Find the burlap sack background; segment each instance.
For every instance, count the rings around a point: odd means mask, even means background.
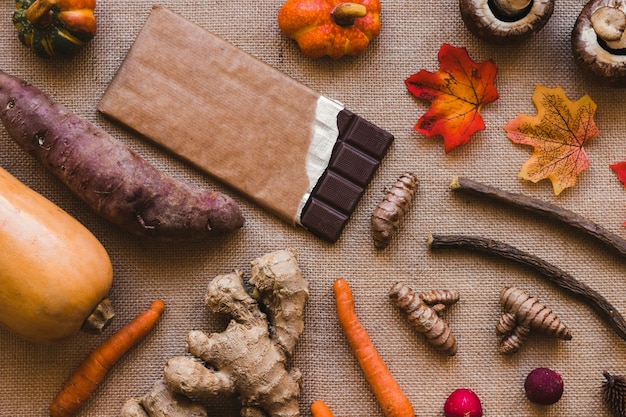
[[[144,242],[115,229],[97,217],[10,140],[4,130],[0,130],[0,165],[82,221],[99,237],[109,252],[115,268],[115,282],[110,294],[119,315],[101,338],[82,334],[57,346],[32,345],[0,329],[0,416],[42,416],[65,379],[92,348],[159,296],[166,302],[167,311],[153,334],[115,367],[82,412],[81,416],[116,416],[126,398],[142,395],[160,375],[166,358],[184,353],[184,336],[189,329],[220,331],[227,322],[205,311],[202,302],[207,281],[217,274],[241,267],[247,274],[250,260],[265,253],[289,246],[298,250],[300,266],[311,283],[311,296],[306,313],[306,328],[293,362],[302,369],[305,385],[301,403],[302,415],[309,415],[308,405],[317,398],[324,399],[339,417],[382,415],[336,323],[331,281],[343,275],[353,287],[359,316],[385,360],[413,403],[418,416],[441,416],[444,400],[454,388],[470,387],[480,395],[487,416],[608,416],[599,396],[603,370],[626,374],[626,345],[589,307],[549,285],[539,275],[502,260],[464,252],[429,252],[425,240],[430,233],[464,233],[496,238],[548,260],[599,291],[626,314],[626,261],[588,238],[559,224],[489,202],[453,195],[447,188],[452,175],[461,175],[553,202],[583,215],[622,236],[626,236],[626,191],[607,165],[626,159],[624,92],[603,87],[583,78],[571,60],[570,33],[584,0],[560,0],[548,25],[532,39],[512,48],[489,45],[469,35],[461,20],[456,0],[383,1],[382,34],[362,56],[337,61],[305,59],[292,41],[281,35],[275,22],[280,0],[191,2],[170,0],[161,3],[321,93],[343,102],[348,108],[393,133],[397,139],[338,243],[326,244],[303,230],[291,228],[206,176],[103,118],[95,107],[155,3],[142,0],[128,2],[101,0],[98,4],[99,34],[81,54],[70,60],[41,60],[20,44],[10,19],[14,4],[7,0],[0,7],[0,69],[36,84],[76,112],[104,128],[171,175],[229,193],[241,204],[248,224],[232,236],[191,244],[170,245]],[[533,184],[519,180],[516,175],[532,149],[511,144],[501,127],[521,113],[535,114],[531,96],[536,85],[561,86],[572,101],[588,93],[598,105],[596,120],[601,133],[586,146],[592,166],[580,176],[578,184],[555,198],[549,181]],[[408,94],[402,80],[421,69],[438,70],[437,53],[443,42],[466,48],[474,61],[494,60],[499,69],[496,82],[501,98],[483,109],[487,129],[475,135],[469,144],[445,155],[441,138],[425,138],[411,129],[428,107]],[[512,357],[498,354],[494,326],[500,314],[498,295],[503,286],[520,286],[555,310],[573,331],[573,340],[565,343],[533,335],[521,351]],[[407,324],[386,297],[390,286],[400,279],[418,289],[457,288],[463,299],[446,314],[459,343],[459,353],[450,359],[434,352]],[[381,253],[374,250],[370,234],[369,215],[383,195],[381,191],[404,171],[413,170],[421,180],[417,201],[391,246]],[[524,398],[523,383],[528,371],[546,365],[562,373],[566,391],[561,401],[550,407],[534,406]],[[236,416],[237,401],[222,398],[206,402],[211,416]],[[185,112],[185,102],[170,111]]]

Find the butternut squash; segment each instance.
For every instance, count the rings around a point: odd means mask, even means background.
[[[0,323],[27,340],[39,343],[54,343],[69,338],[78,332],[86,319],[107,294],[111,286],[113,274],[111,262],[107,251],[92,233],[73,217],[46,198],[21,182],[5,170],[0,167]]]

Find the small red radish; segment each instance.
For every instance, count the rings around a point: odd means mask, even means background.
[[[560,374],[548,368],[542,367],[544,368],[537,368],[530,372],[526,378],[524,386],[527,397],[531,402],[544,405],[550,405],[556,403],[562,396],[564,388],[563,380]]]
[[[446,417],[481,417],[483,414],[481,403],[479,397],[471,389],[461,388],[452,392],[447,399],[444,405],[444,413]]]

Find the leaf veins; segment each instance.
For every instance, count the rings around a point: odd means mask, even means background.
[[[496,100],[499,96],[494,85],[494,81],[497,71],[495,64],[490,60],[482,63],[477,63],[471,60],[465,48],[456,48],[443,43],[438,55],[440,69],[434,73],[422,69],[405,80],[406,85],[410,93],[416,97],[431,103],[431,107],[418,121],[414,129],[428,137],[440,134],[444,140],[445,153],[449,152],[453,149],[468,142],[472,134],[485,128],[484,122],[480,114],[483,105]]]
[[[551,179],[555,195],[559,195],[564,189],[575,185],[578,175],[590,165],[589,161],[583,146],[589,140],[598,135],[599,131],[593,119],[597,106],[587,94],[575,102],[569,101],[561,87],[552,89],[542,86],[537,86],[533,95],[533,101],[538,111],[536,116],[521,115],[507,124],[504,128],[507,132],[507,137],[514,143],[532,146],[534,150],[532,155],[526,162],[519,173],[519,177],[536,183],[543,179]]]

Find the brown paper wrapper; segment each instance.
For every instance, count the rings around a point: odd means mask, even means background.
[[[307,87],[164,7],[155,6],[99,104],[97,109],[251,198],[257,203],[292,224],[297,223],[299,206],[310,185],[306,170],[306,161],[311,142],[317,102],[320,94]]]

